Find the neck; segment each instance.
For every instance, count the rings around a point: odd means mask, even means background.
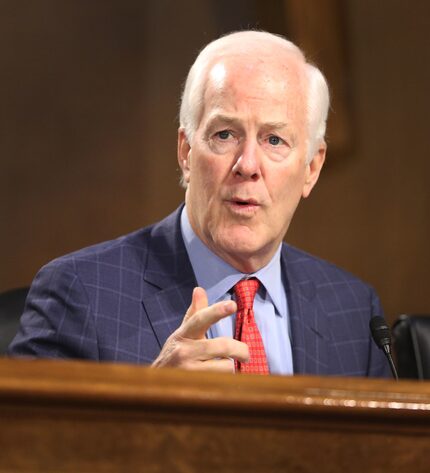
[[[240,272],[246,274],[251,274],[256,272],[268,264],[273,256],[274,255],[267,256],[263,258],[254,254],[246,255],[236,255],[225,254],[216,251],[216,249],[209,247],[213,252],[227,263]]]

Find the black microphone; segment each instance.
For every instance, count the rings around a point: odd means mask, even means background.
[[[393,360],[391,353],[391,339],[390,330],[384,318],[380,316],[375,316],[371,318],[369,325],[373,339],[379,348],[383,350],[387,358],[394,378],[398,381],[398,376]]]

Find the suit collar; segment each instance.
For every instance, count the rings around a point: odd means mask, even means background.
[[[151,231],[151,236],[144,273],[144,280],[161,289],[170,287],[186,280],[191,279],[195,282],[195,278],[182,237],[180,227],[180,216],[183,205],[177,210],[154,226]]]
[[[152,291],[143,298],[142,302],[145,308],[161,348],[171,333],[179,327],[190,303],[193,289],[197,283],[181,234],[180,223],[181,206],[178,210],[154,226],[151,231],[151,242],[148,251],[143,279],[152,286]],[[329,332],[327,316],[318,302],[315,284],[306,270],[311,260],[306,254],[284,244],[281,255],[281,262],[288,302],[290,317],[294,374],[327,374]]]
[[[180,229],[180,216],[183,205],[172,214],[155,225],[151,231],[151,236],[143,278],[148,283],[153,286],[151,292],[144,297],[142,301],[161,348],[170,334],[179,327],[191,301],[192,291],[197,284],[183,241]]]
[[[308,255],[284,244],[281,259],[287,295],[291,328],[291,332],[294,373],[299,374],[326,374],[328,366],[328,344],[330,336],[328,322],[325,312],[319,306],[315,284],[306,270],[311,259]]]

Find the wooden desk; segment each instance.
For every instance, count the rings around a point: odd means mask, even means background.
[[[165,473],[180,472],[281,472],[320,473],[351,472],[428,473],[430,469],[430,383],[406,382],[343,378],[253,376],[194,373],[176,370],[154,370],[138,366],[37,360],[31,361],[0,359],[0,472],[68,472],[72,473],[125,472]]]

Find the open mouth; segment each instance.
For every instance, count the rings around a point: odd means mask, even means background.
[[[246,206],[251,204],[247,201],[234,201],[234,203],[241,206]]]
[[[250,213],[254,213],[259,206],[259,204],[253,199],[246,200],[233,198],[234,199],[232,199],[228,201],[232,209],[243,212]]]
[[[252,198],[248,199],[237,198],[233,197],[231,200],[232,203],[241,206],[257,206],[259,205],[257,201],[256,200]]]

